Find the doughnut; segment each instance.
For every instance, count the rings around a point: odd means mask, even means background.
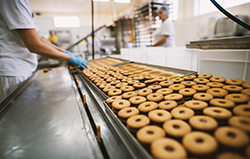
[[[128,118],[126,122],[127,124],[127,126],[131,132],[135,132],[139,129],[149,124],[150,123],[150,119],[145,115],[144,115],[138,114],[140,115],[135,115]]]
[[[172,81],[163,81],[158,84],[164,88],[167,88],[175,82]]]
[[[158,139],[157,139],[152,142],[151,143],[150,150],[152,154],[155,159],[182,159],[186,158],[187,154],[187,153],[183,146],[177,141],[173,139],[169,138],[160,138]]]
[[[190,132],[191,132],[191,128],[187,123],[182,120],[178,119],[171,119],[173,120],[169,120],[165,122],[164,121],[163,128],[166,132],[168,135],[179,138]]]
[[[250,96],[250,89],[245,89],[241,91],[242,94],[246,94],[246,95]]]
[[[234,107],[233,111],[235,115],[236,114],[237,115],[250,117],[250,105],[239,105],[235,107]]]
[[[211,81],[207,80],[209,79],[201,78],[194,78],[196,79],[192,80],[198,84],[205,84]]]
[[[216,82],[223,83],[227,80],[223,77],[216,76],[212,77],[209,79],[211,82]]]
[[[154,102],[143,102],[145,103],[141,103],[138,107],[138,109],[141,111],[139,112],[146,113],[147,113],[153,110],[158,108],[158,104]]]
[[[212,88],[221,88],[225,85],[223,83],[215,82],[210,82],[206,83],[206,85]]]
[[[115,85],[115,87],[120,88],[124,86],[127,86],[129,84],[127,83],[119,83]]]
[[[185,85],[181,84],[173,84],[168,87],[174,91],[178,91],[185,88]]]
[[[167,77],[162,76],[158,76],[157,78],[156,76],[156,80],[159,82],[167,80]]]
[[[224,126],[225,127],[220,127],[216,129],[214,135],[219,142],[223,145],[234,148],[241,148],[245,146],[249,143],[249,138],[247,134],[242,130],[234,127]]]
[[[122,91],[119,89],[113,89],[109,91],[108,92],[108,96],[116,96],[121,95]]]
[[[245,116],[235,116],[231,117],[228,121],[229,125],[234,126],[232,127],[236,127],[247,132],[248,133],[250,133],[250,118]]]
[[[207,107],[208,105],[206,102],[197,100],[191,100],[184,103],[184,105],[188,108],[195,110],[201,110]]]
[[[137,83],[133,84],[133,87],[137,89],[143,88],[147,86],[146,85],[145,83]]]
[[[217,155],[216,159],[246,159],[246,158],[241,156],[241,155],[237,153],[231,152],[227,151],[229,152],[224,152],[218,155]]]
[[[147,95],[147,99],[150,101],[157,102],[162,101],[164,97],[163,96],[162,94],[158,93],[154,93]]]
[[[222,97],[226,96],[228,93],[228,91],[224,89],[220,88],[211,88],[207,90],[206,93],[208,93],[214,96],[215,97],[221,98]]]
[[[136,83],[140,83],[140,81],[136,80],[130,80],[126,82],[129,84],[127,85],[131,85],[131,86]]]
[[[208,116],[210,116],[216,119],[227,119],[232,116],[232,115],[231,111],[228,110],[224,108],[218,107],[207,107],[209,108],[205,108],[203,111],[203,115],[204,114]]]
[[[246,89],[250,89],[250,82],[246,82],[242,84],[242,88],[243,87]]]
[[[157,90],[163,88],[159,85],[151,85],[146,88],[148,88],[154,91],[155,92]]]
[[[135,80],[141,81],[144,80],[144,77],[142,76],[137,76],[132,78]]]
[[[186,120],[193,116],[194,116],[194,111],[192,109],[185,107],[177,107],[173,109],[172,108],[171,114],[174,118],[179,119]]]
[[[109,83],[113,86],[114,86],[122,81],[118,80],[115,80],[117,81],[112,81]]]
[[[213,96],[211,94],[205,93],[197,93],[192,97],[196,100],[199,100],[207,102],[211,100],[212,98],[213,100]]]
[[[120,112],[118,111],[124,108],[130,107],[130,102],[127,100],[122,99],[120,100],[116,100],[112,103],[112,107],[116,112]]]
[[[174,91],[171,89],[167,88],[164,88],[157,90],[156,93],[160,93],[161,94],[164,96],[172,93]]]
[[[144,83],[148,85],[152,84],[157,83],[157,80],[156,79],[152,79],[150,80],[146,80]]]
[[[208,116],[202,115],[198,115],[191,117],[189,120],[190,125],[195,129],[199,130],[206,131],[214,130],[218,125],[217,121],[213,118]]]
[[[137,131],[136,136],[140,143],[145,144],[149,144],[153,141],[159,138],[161,138],[165,136],[165,132],[164,131],[161,127],[153,125],[150,125],[146,126],[142,128]]]
[[[132,106],[137,106],[142,103],[145,102],[146,102],[146,98],[141,96],[133,96],[135,97],[131,97],[129,100],[129,102],[130,102]]]
[[[138,93],[139,96],[146,96],[152,93],[153,91],[151,89],[145,88],[138,91]]]
[[[126,120],[130,117],[136,115],[140,114],[139,113],[139,110],[137,108],[133,107],[129,107],[127,108],[122,109],[118,112],[118,116],[121,121],[125,123],[126,123]]]
[[[187,75],[189,76],[185,76],[182,78],[186,81],[191,81],[197,77],[194,75]]]
[[[245,103],[249,101],[250,99],[250,97],[248,95],[237,93],[233,93],[235,94],[230,94],[225,96],[225,100],[226,99],[230,100],[238,104],[243,103]]]
[[[191,88],[195,89],[197,92],[204,92],[210,88],[209,86],[205,85],[193,85]]]
[[[211,99],[209,103],[214,106],[226,108],[232,108],[236,105],[235,104],[233,101],[225,99]]]
[[[176,105],[178,105],[176,101],[163,101],[159,103],[159,109],[168,110],[170,110],[176,107],[178,106]]]
[[[104,88],[103,91],[104,93],[108,93],[110,90],[115,89],[117,88],[114,86],[108,86]]]
[[[150,120],[156,123],[162,123],[166,121],[171,119],[172,117],[172,116],[168,111],[164,110],[156,109],[158,110],[153,110],[148,113],[148,118],[149,116]]]
[[[168,95],[167,95],[163,98],[166,100],[170,100],[179,101],[183,99],[183,95],[175,93],[173,93]]]
[[[196,90],[191,88],[185,88],[180,90],[179,89],[179,94],[182,94],[184,96],[193,96],[196,92]]]
[[[217,142],[214,137],[213,137],[209,134],[202,132],[198,131],[194,131],[187,134],[183,137],[182,142],[185,148],[190,152],[194,154],[201,155],[211,154],[212,153],[216,151],[218,146]]]
[[[123,92],[129,92],[134,90],[134,87],[132,86],[124,86],[120,88]]]
[[[179,78],[175,78],[171,80],[175,83],[179,83],[185,80],[183,79],[185,78],[183,78],[177,77]]]
[[[196,82],[190,81],[184,81],[180,83],[186,86],[184,87],[190,87],[197,84]]]
[[[229,79],[225,81],[226,84],[231,85],[241,85],[245,82],[243,80],[239,79]]]
[[[116,100],[121,100],[122,98],[122,96],[111,96],[113,97],[109,97],[106,101],[106,103],[110,106],[112,106],[112,103]]]
[[[212,74],[201,74],[197,76],[199,77],[197,78],[203,78],[208,79],[212,77]]]
[[[127,99],[131,98],[132,97],[137,96],[138,93],[133,91],[131,92],[127,92],[122,94],[122,98]]]
[[[111,86],[111,84],[102,84],[98,87],[101,89],[103,89],[108,86]]]
[[[147,75],[144,77],[146,80],[150,80],[156,78],[156,77],[151,75]],[[155,79],[155,81],[156,81],[156,80]]]
[[[232,85],[225,85],[227,86],[223,86],[222,88],[227,90],[228,92],[233,93],[240,93],[241,91],[242,89],[243,91],[243,87]]]

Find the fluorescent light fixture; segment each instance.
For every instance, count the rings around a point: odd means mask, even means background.
[[[109,2],[109,0],[94,0],[92,1],[101,2]]]
[[[61,16],[57,16],[55,17],[54,18],[54,23],[55,27],[79,27],[80,25],[80,21],[78,17],[74,16],[66,17]]]
[[[114,0],[114,2],[119,3],[130,3],[132,1],[130,0]]]

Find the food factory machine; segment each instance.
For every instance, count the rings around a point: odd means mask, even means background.
[[[47,70],[38,70],[28,79],[23,83],[9,96],[0,104],[0,158],[83,158],[87,159],[96,158],[118,159],[137,158],[149,159],[153,158],[149,151],[141,145],[133,134],[129,132],[125,125],[118,119],[116,115],[104,101],[109,97],[104,93],[92,82],[85,76],[82,70],[77,67],[65,66]],[[197,72],[171,68],[134,62],[115,58],[108,57],[95,60],[89,62],[89,66],[93,68],[107,65],[120,68],[130,64],[134,64],[147,67],[162,72],[167,72],[173,75],[172,77],[177,77],[197,74]]]
[[[126,129],[104,102],[107,96],[98,90],[83,74],[80,69],[70,70],[66,66],[51,69],[53,70],[38,70],[28,79],[24,82],[10,95],[0,104],[0,139],[1,143],[0,148],[0,158],[78,158],[113,158],[117,159],[128,158],[152,158],[151,156]],[[120,65],[130,63],[129,61],[113,58],[119,62],[114,65]],[[185,74],[194,74],[197,72],[186,71]],[[106,57],[100,60],[106,60]],[[93,60],[99,62],[98,60]]]

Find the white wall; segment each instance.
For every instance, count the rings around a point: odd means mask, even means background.
[[[176,45],[179,46],[184,46],[190,41],[194,40],[198,40],[202,37],[204,37],[208,35],[208,28],[209,18],[220,16],[223,17],[225,16],[219,11],[214,12],[199,16],[195,16],[193,15],[194,5],[194,0],[179,0],[179,11],[178,18],[175,22],[176,32]],[[226,9],[230,12],[235,15],[239,14],[244,15],[248,15],[250,18],[250,3],[249,3]]]

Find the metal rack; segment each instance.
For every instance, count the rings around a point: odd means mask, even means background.
[[[134,9],[134,18],[136,37],[136,47],[140,47],[153,44],[153,32],[154,32],[156,28],[152,26],[156,24],[156,22],[157,10],[160,6],[165,5],[172,7],[173,4],[167,1],[164,1],[164,3],[155,2],[154,0],[148,0],[150,1],[146,4],[142,6],[136,6]],[[145,39],[145,35],[149,35],[146,37]]]

